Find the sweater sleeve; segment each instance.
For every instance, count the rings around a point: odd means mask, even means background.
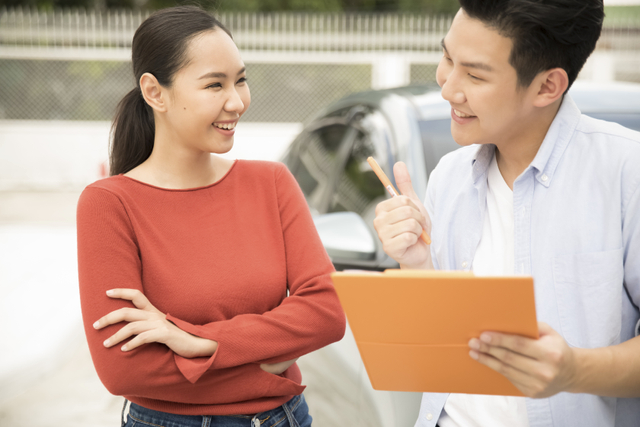
[[[180,372],[173,359],[174,352],[164,345],[156,343],[147,344],[129,352],[122,352],[119,345],[111,348],[105,348],[102,342],[123,327],[124,323],[109,326],[97,331],[91,325],[101,317],[119,308],[133,306],[129,301],[108,298],[105,291],[115,288],[129,288],[143,291],[141,278],[142,266],[135,234],[125,208],[117,196],[102,188],[88,187],[80,197],[77,210],[78,265],[81,303],[84,327],[92,358],[97,372],[104,385],[112,394],[138,396],[160,399],[166,398],[167,390],[184,391],[190,384]]]
[[[168,315],[167,319],[191,334],[219,342],[216,352],[211,358],[188,359],[175,355],[177,365],[188,379],[194,382],[210,368],[221,369],[249,363],[276,363],[297,358],[343,338],[346,326],[346,319],[330,277],[334,269],[318,235],[302,192],[290,172],[282,165],[275,173],[275,182],[286,256],[287,281],[289,294],[278,307],[266,313],[238,315],[228,320],[202,325],[194,325]]]

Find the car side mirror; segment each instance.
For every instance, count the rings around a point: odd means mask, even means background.
[[[353,212],[335,212],[314,217],[314,222],[322,242],[328,254],[334,263],[341,260],[349,261],[368,260],[373,260],[376,256],[376,247],[374,237],[364,221],[359,215]]]

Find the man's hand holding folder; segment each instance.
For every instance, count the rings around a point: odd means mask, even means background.
[[[503,375],[526,396],[537,398],[549,397],[563,391],[573,391],[577,380],[576,357],[582,349],[571,349],[562,336],[544,322],[538,322],[539,339],[533,339],[515,335],[504,334],[495,332],[485,332],[481,334],[479,339],[474,338],[469,341],[470,356]]]

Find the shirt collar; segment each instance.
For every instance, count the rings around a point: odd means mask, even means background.
[[[580,111],[570,95],[566,94],[558,111],[535,157],[530,166],[536,169],[535,176],[539,183],[548,187],[553,179],[554,173],[564,152],[572,138],[581,116]]]
[[[488,168],[494,155],[495,150],[496,146],[492,144],[480,144],[472,160],[472,176],[474,184],[477,183],[478,179],[486,174]]]
[[[530,167],[536,168],[535,177],[544,186],[548,187],[550,184],[557,166],[566,148],[572,137],[580,119],[581,113],[577,106],[570,95],[566,94],[558,111]],[[472,160],[472,175],[474,183],[481,177],[485,175],[495,152],[495,145],[491,144],[484,144],[479,146]]]

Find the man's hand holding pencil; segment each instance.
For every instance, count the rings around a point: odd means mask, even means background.
[[[402,161],[394,164],[394,175],[400,194],[378,204],[374,221],[374,225],[385,252],[400,264],[401,268],[424,269],[433,269],[430,249],[431,221],[425,208],[413,188],[406,165]],[[372,158],[370,164],[389,192],[393,192],[393,187],[384,174]]]

